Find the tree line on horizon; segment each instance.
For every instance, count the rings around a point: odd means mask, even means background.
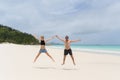
[[[0,43],[6,42],[18,44],[27,44],[31,45],[34,44],[38,44],[39,42],[35,37],[30,34],[21,32],[22,31],[17,30],[7,26],[5,26],[1,24],[0,25]]]

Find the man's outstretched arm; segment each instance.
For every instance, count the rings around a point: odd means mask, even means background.
[[[69,42],[78,42],[82,40],[79,39],[77,40],[72,40]]]
[[[64,39],[63,39],[56,35],[56,37],[60,40],[64,42]]]

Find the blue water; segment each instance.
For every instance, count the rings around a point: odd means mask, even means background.
[[[107,51],[111,52],[109,51],[116,52],[120,53],[120,45],[71,45],[71,48],[74,50],[82,50],[86,51],[84,50],[89,51],[97,51],[95,50],[100,51]],[[52,45],[52,47],[58,48],[62,48],[63,50],[64,46],[65,45]]]
[[[107,46],[108,45],[104,46],[106,45],[102,46],[93,45],[89,46],[91,45],[87,46],[77,46],[73,45],[72,48],[76,49],[80,49],[78,48],[83,49],[89,49],[96,50],[100,50],[113,51],[120,51],[120,46],[109,46],[111,45]]]

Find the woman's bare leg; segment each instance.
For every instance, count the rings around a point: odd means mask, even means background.
[[[38,53],[34,60],[35,63],[38,57],[39,57],[41,53]]]
[[[47,56],[51,58],[54,63],[55,61],[49,53],[46,53]]]
[[[62,65],[64,65],[65,64],[66,56],[65,54],[64,56]]]
[[[76,65],[75,62],[73,55],[70,55],[74,65]]]

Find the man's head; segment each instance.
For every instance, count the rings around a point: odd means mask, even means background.
[[[69,36],[66,35],[65,38],[67,40],[69,40]]]

